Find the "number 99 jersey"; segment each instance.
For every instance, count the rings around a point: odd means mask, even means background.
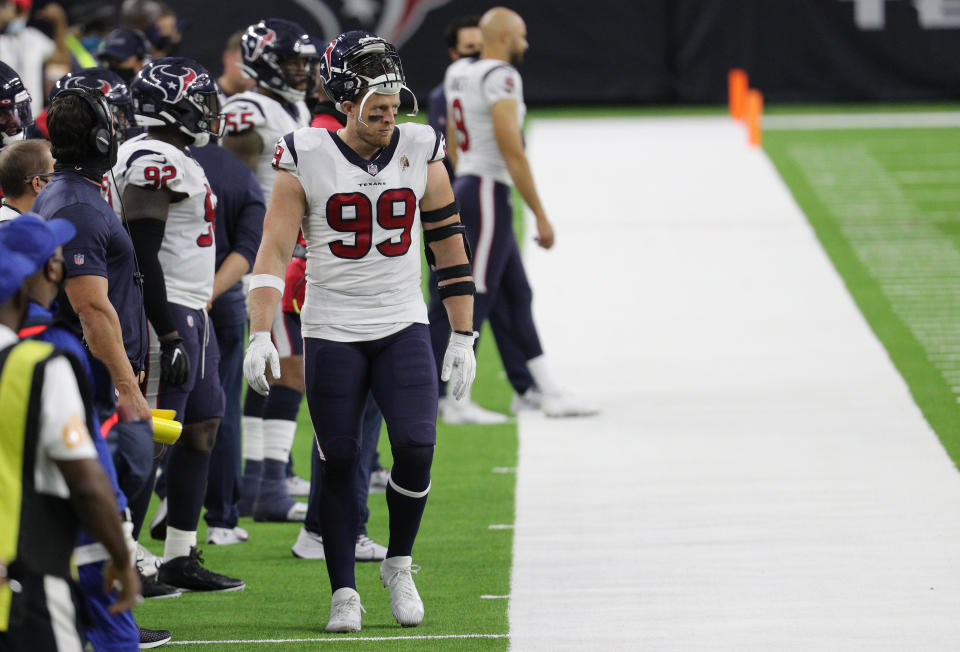
[[[116,166],[103,177],[102,189],[104,197],[119,217],[123,218],[123,207],[120,199],[128,184],[156,190],[168,189],[174,193],[169,208],[163,239],[158,256],[164,275],[168,301],[192,309],[204,309],[213,292],[216,250],[214,237],[216,197],[211,190],[201,165],[187,153],[170,144],[154,139],[143,134],[125,142],[120,146]]]
[[[395,127],[390,144],[380,150],[372,160],[363,159],[339,138],[335,131],[306,128],[287,134],[277,142],[273,165],[296,176],[305,191],[307,209],[301,226],[307,244],[305,304],[300,313],[303,336],[341,341],[362,341],[382,338],[411,323],[429,323],[421,289],[421,232],[419,204],[426,188],[428,163],[442,160],[445,153],[443,138],[427,125],[405,124]]]

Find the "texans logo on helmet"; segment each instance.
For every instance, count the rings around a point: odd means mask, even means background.
[[[161,65],[153,68],[149,74],[151,85],[163,92],[165,101],[171,104],[175,104],[183,98],[187,89],[198,77],[197,72],[190,68],[168,65]]]
[[[252,28],[253,33],[258,37],[255,41],[245,38],[241,40],[241,45],[244,51],[243,55],[245,61],[252,61],[258,59],[263,52],[266,46],[276,39],[276,32],[269,28],[257,26]]]
[[[94,87],[83,83],[85,80],[81,77],[74,77],[67,80],[64,84],[64,88],[92,88]],[[101,79],[97,79],[100,85],[99,89],[103,95],[108,95],[112,89],[111,85],[106,81]]]

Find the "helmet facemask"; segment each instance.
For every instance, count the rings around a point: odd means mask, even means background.
[[[199,112],[199,117],[196,121],[195,130],[189,130],[184,126],[180,127],[181,131],[193,137],[195,146],[202,147],[209,143],[211,135],[219,139],[222,135],[224,123],[220,99],[217,93],[198,93],[187,94],[182,102],[189,102],[195,110]]]
[[[388,95],[398,94],[405,89],[412,96],[414,105],[413,110],[408,116],[413,117],[418,114],[418,103],[415,94],[406,86],[401,61],[395,48],[388,43],[381,41],[362,47],[356,54],[347,57],[344,68],[355,78],[357,85],[357,95],[364,94],[359,104],[358,121],[365,126],[370,126],[362,120],[363,108],[366,102],[373,93]],[[341,105],[337,102],[337,108],[342,111]]]
[[[30,96],[24,91],[18,95],[15,103],[11,105],[0,105],[0,137],[4,146],[25,138],[25,128],[34,123],[32,114]],[[25,99],[21,99],[21,95],[25,95]]]

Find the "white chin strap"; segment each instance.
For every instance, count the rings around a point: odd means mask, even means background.
[[[405,114],[410,117],[414,117],[419,113],[417,97],[406,85],[399,82],[390,82],[373,85],[370,89],[364,96],[359,105],[358,120],[363,126],[370,127],[367,123],[362,120],[363,110],[365,103],[373,93],[391,95],[406,90],[413,97],[413,109],[411,113]]]
[[[12,136],[9,136],[5,133],[2,134],[2,145],[6,146],[21,140],[25,140],[25,129],[21,129],[18,133]]]

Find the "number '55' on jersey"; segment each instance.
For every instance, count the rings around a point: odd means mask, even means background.
[[[213,292],[213,282],[215,271],[215,241],[214,237],[216,197],[211,190],[201,165],[187,153],[170,144],[151,138],[144,134],[127,141],[120,146],[116,166],[103,177],[102,189],[104,197],[120,218],[123,214],[122,197],[125,188],[130,184],[155,190],[170,189],[178,199],[170,204],[164,235],[158,258],[164,273],[168,302],[194,309],[204,309]]]
[[[308,207],[301,227],[307,243],[307,284],[305,305],[301,313],[303,336],[318,337],[323,325],[360,325],[406,323],[427,323],[427,314],[421,291],[421,232],[419,204],[426,188],[428,163],[442,160],[445,151],[443,139],[427,125],[405,124],[396,127],[389,145],[380,150],[372,160],[363,159],[339,139],[335,131],[312,128],[298,129],[277,141],[273,165],[297,176],[304,190]]]

